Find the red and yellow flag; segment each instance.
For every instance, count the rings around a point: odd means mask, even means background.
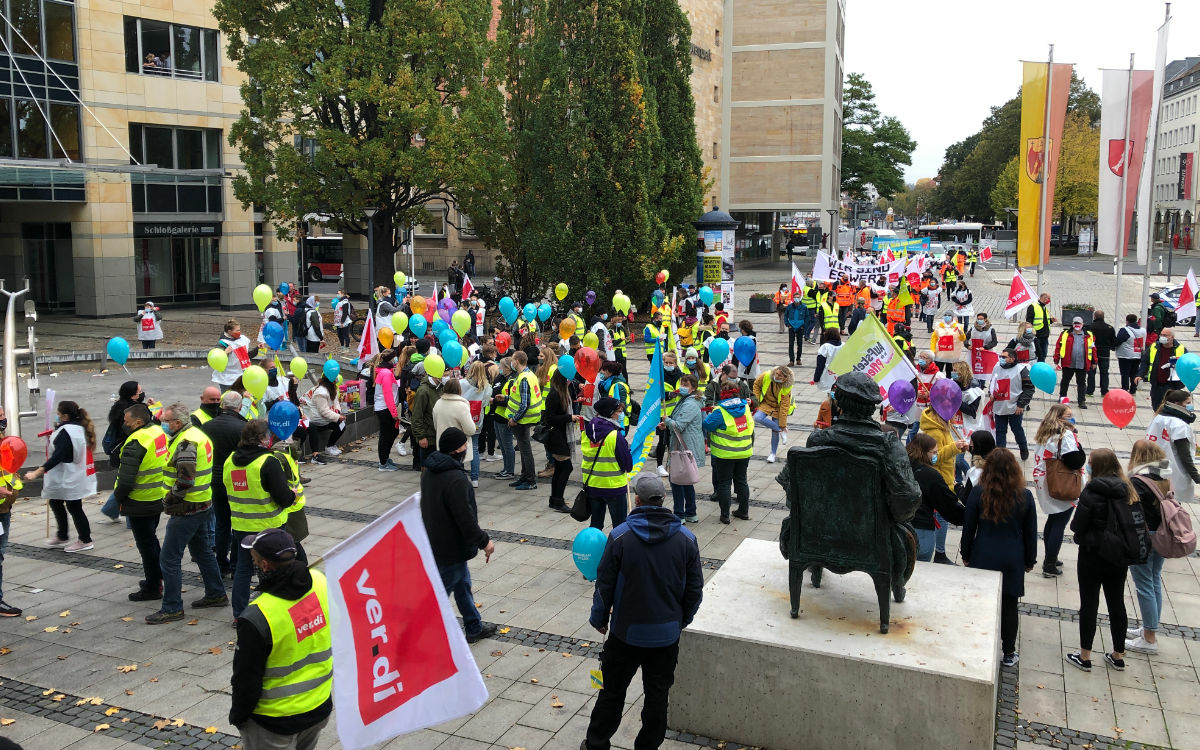
[[[1051,220],[1046,220],[1044,236],[1039,236],[1042,189],[1047,191],[1047,207],[1052,215],[1055,183],[1073,64],[1054,64],[1050,82],[1047,74],[1051,66],[1043,62],[1023,62],[1023,75],[1020,141],[1019,145],[1021,164],[1018,188],[1018,265],[1023,266],[1037,265],[1040,251],[1048,259]],[[1044,143],[1047,115],[1049,119],[1049,144]],[[1046,111],[1046,92],[1050,85],[1049,112]]]

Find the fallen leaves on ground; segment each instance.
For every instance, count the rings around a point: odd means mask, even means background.
[[[65,699],[66,695],[61,693],[53,696],[51,700],[55,702],[60,702]]]
[[[213,647],[208,649],[208,653],[214,655],[218,655],[224,652],[220,647]]]
[[[1040,683],[1035,686],[1039,689],[1044,689],[1045,687],[1045,685]]]
[[[533,684],[538,684],[539,680],[536,678],[531,678],[530,681]]]
[[[37,620],[39,618],[35,615],[25,616],[26,621],[29,622]]]
[[[117,667],[117,670],[123,673],[127,673],[138,670],[138,664],[130,664],[128,665],[121,665]]]
[[[44,696],[50,695],[56,691],[52,688],[44,691],[42,694]]]
[[[160,719],[152,725],[154,729],[158,730],[162,730],[170,725],[170,721],[166,719]]]
[[[159,678],[155,677],[150,679],[150,682],[155,683],[159,682]]]
[[[171,726],[176,727],[182,727],[186,724],[183,718],[177,718],[171,721]]]
[[[591,645],[591,643],[589,642],[584,642],[580,645],[585,648],[592,646]]]
[[[111,728],[110,724],[106,723],[103,723],[96,725],[93,731],[94,733],[109,729]]]
[[[111,716],[115,714],[120,712],[120,708],[114,706],[106,709],[105,714],[107,716]]]
[[[126,695],[134,695],[135,693],[134,691],[130,689],[126,689],[125,692]]]
[[[121,569],[125,566],[122,564],[117,564],[112,567],[115,569]]]
[[[64,610],[57,615],[60,617],[66,617],[70,615],[70,610]]]
[[[561,656],[565,658],[568,658],[572,656],[572,654],[568,652],[563,652],[562,651]]]
[[[122,622],[129,622],[133,620],[133,618],[129,616],[124,617],[120,618]]]
[[[11,653],[12,653],[12,649],[8,647],[0,647],[0,655],[7,655]]]
[[[496,651],[492,651],[490,655],[493,657],[500,657],[504,655],[504,652],[500,650],[494,650]]]
[[[498,634],[505,635],[509,633],[511,629],[510,627],[505,627],[498,630]]]
[[[88,703],[92,705],[101,705],[104,701],[102,697],[97,696],[92,698],[88,699]]]
[[[48,626],[43,629],[43,633],[44,632],[50,633],[58,631],[58,626]]]
[[[0,726],[8,726],[13,724],[17,720],[9,718],[0,718]]]
[[[187,625],[192,626],[198,625],[198,619],[193,618],[195,619],[193,619],[186,623]]]
[[[551,704],[550,704],[552,708],[563,708],[564,704],[558,700],[558,695],[553,695],[551,698]]]
[[[215,734],[219,729],[215,726],[211,726],[205,728],[204,732],[208,734]]]

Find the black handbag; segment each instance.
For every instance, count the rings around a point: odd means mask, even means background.
[[[541,443],[545,443],[549,439],[552,427],[544,422],[540,422],[535,425],[531,432],[531,440]]]
[[[578,492],[572,504],[570,512],[571,517],[580,522],[586,521],[590,519],[591,511],[588,492],[586,486]],[[590,468],[594,469],[594,465],[599,455],[598,449],[596,454],[593,458]]]

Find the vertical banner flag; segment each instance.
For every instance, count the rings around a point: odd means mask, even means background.
[[[485,703],[489,693],[447,599],[423,523],[417,492],[324,554],[333,641],[333,693],[339,739],[346,750],[356,750],[472,713]]]
[[[793,261],[792,266],[791,288],[790,291],[793,296],[800,294],[803,292],[805,285],[805,280],[803,275],[799,270],[795,263]]]
[[[1144,141],[1147,145],[1141,164],[1141,172],[1137,205],[1137,263],[1145,265],[1148,261],[1153,221],[1152,216],[1154,153],[1153,145],[1157,139],[1158,124],[1165,73],[1167,50],[1167,44],[1170,21],[1169,18],[1159,29],[1153,78],[1151,86],[1151,101]]]
[[[1129,70],[1104,69],[1102,85],[1102,116],[1100,129],[1099,190],[1097,230],[1097,253],[1109,255],[1124,255],[1131,235],[1142,161],[1144,157],[1146,126],[1149,117],[1152,92],[1153,71],[1132,70],[1132,83]],[[1125,192],[1123,198],[1120,191],[1123,176],[1125,181]],[[1124,207],[1123,237],[1119,237],[1122,225],[1121,216]],[[1125,131],[1128,113],[1129,131]],[[1127,89],[1131,89],[1131,96],[1127,98]]]
[[[991,260],[993,256],[993,253],[990,245],[986,245],[981,249],[980,259],[985,262]]]
[[[474,291],[474,287],[468,275],[464,271],[463,276],[464,281],[463,283],[460,297],[463,301],[467,300]]]
[[[654,351],[647,378],[647,384],[637,428],[630,442],[631,455],[633,459],[633,468],[627,477],[631,480],[640,471],[654,443],[653,436],[662,416],[662,401],[664,396],[661,342],[656,342]]]
[[[892,383],[902,380],[907,382],[918,376],[915,366],[905,357],[877,317],[868,314],[835,355],[833,362],[826,365],[836,374],[840,375],[853,371],[864,373],[873,379],[880,387],[884,399]]]
[[[1045,236],[1039,237],[1042,189],[1047,191],[1047,204],[1052,210],[1056,178],[1067,100],[1073,64],[1053,64],[1052,80],[1048,80],[1049,64],[1042,62],[1024,62],[1021,109],[1020,149],[1021,167],[1018,180],[1018,266],[1033,266],[1039,263],[1039,253],[1048,258],[1050,231],[1050,222],[1046,221]],[[1043,143],[1047,116],[1049,119],[1049,144]],[[1045,112],[1047,85],[1051,87],[1049,112]]]
[[[368,314],[365,319],[363,332],[360,341],[358,351],[358,362],[364,365],[375,356],[379,352],[376,327],[375,316]],[[402,332],[394,332],[399,336]]]
[[[1018,270],[1014,274],[1010,287],[1010,292],[1008,296],[1003,314],[1005,318],[1011,318],[1033,302],[1035,298],[1033,290]]]
[[[1196,300],[1198,289],[1197,281],[1192,268],[1190,267],[1184,284],[1181,290],[1175,312],[1178,319],[1192,318],[1196,316]]]

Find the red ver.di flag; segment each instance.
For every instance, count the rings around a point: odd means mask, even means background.
[[[419,494],[414,494],[324,555],[333,631],[334,699],[339,739],[346,750],[356,750],[472,713],[487,701],[487,690],[458,623],[448,605],[420,513]]]

